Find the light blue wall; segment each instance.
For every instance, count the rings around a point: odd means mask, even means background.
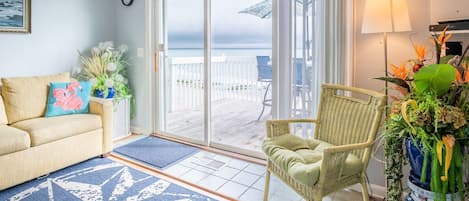
[[[113,40],[115,36],[114,6],[113,5],[115,0],[75,0],[71,1],[55,0],[32,0],[32,33],[30,34],[0,32],[0,77],[42,75],[69,71],[74,67],[80,65],[77,50],[84,51],[98,42],[108,40]]]
[[[145,60],[143,57],[137,57],[137,48],[144,48],[145,44],[144,36],[145,32],[145,0],[136,0],[131,7],[124,7],[119,0],[75,0],[71,1],[55,0],[32,0],[32,33],[30,34],[0,32],[0,77],[44,75],[70,71],[75,67],[80,66],[78,51],[89,51],[89,48],[103,41],[115,41],[115,45],[126,44],[129,48],[129,79],[135,94],[136,102],[136,116],[132,122],[132,127],[147,131],[152,127],[148,116],[149,112],[147,107],[149,98],[147,80],[143,79],[147,76]]]
[[[149,115],[151,112],[149,104],[151,94],[149,94],[149,85],[150,81],[148,76],[149,74],[146,64],[146,57],[137,57],[137,48],[145,48],[145,0],[135,0],[133,4],[129,7],[124,6],[118,1],[115,2],[115,10],[116,14],[115,21],[116,25],[115,34],[115,38],[116,44],[126,44],[129,48],[128,57],[129,55],[129,66],[128,70],[130,83],[133,90],[136,102],[136,116],[132,121],[132,126],[134,131],[148,134],[151,130],[151,124]]]

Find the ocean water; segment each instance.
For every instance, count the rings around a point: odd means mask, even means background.
[[[0,0],[0,26],[17,27],[22,27],[23,25],[23,1],[21,0]]]
[[[212,51],[212,57],[218,57],[222,56],[231,57],[246,57],[267,56],[272,56],[272,48],[213,48]],[[204,48],[173,48],[168,50],[168,57],[172,58],[175,57],[204,57]],[[297,49],[296,53],[298,58],[302,58],[303,49]]]
[[[212,57],[226,56],[229,57],[244,57],[267,56],[271,56],[272,52],[273,51],[269,48],[214,48],[216,49],[212,49]],[[203,57],[204,55],[204,49],[202,48],[179,48],[177,49],[169,49],[168,52],[168,56],[171,57]]]

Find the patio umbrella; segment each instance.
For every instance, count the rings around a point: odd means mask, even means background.
[[[264,0],[249,7],[241,11],[239,11],[239,13],[250,14],[256,16],[257,16],[263,19],[267,19],[272,17],[272,0]],[[296,8],[297,12],[296,12],[298,16],[302,16],[303,11],[302,6],[304,0],[296,0]],[[312,0],[306,0],[309,6],[312,2]]]
[[[257,3],[253,5],[238,12],[238,13],[247,14],[253,15],[261,18],[262,19],[270,19],[272,16],[272,1],[274,0],[264,0],[262,1]],[[307,46],[307,58],[310,58],[310,51],[309,53],[311,43],[309,33],[309,16],[307,15],[303,16],[303,5],[305,2],[308,6],[308,7],[312,6],[313,0],[295,0],[296,4],[296,16],[301,16],[305,17],[306,23],[306,32],[305,34]]]

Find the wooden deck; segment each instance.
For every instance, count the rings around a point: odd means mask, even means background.
[[[250,150],[261,151],[261,143],[265,136],[265,120],[271,118],[270,112],[271,108],[267,106],[261,120],[257,120],[262,108],[261,102],[257,102],[237,99],[221,99],[212,103],[212,113],[211,117],[212,131],[212,139],[214,142],[231,145]],[[167,132],[186,137],[198,139],[203,139],[204,134],[203,113],[202,106],[200,109],[186,110],[169,113],[167,117]]]

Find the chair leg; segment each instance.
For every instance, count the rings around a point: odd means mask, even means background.
[[[321,193],[315,193],[313,196],[313,200],[311,201],[322,201],[323,196],[322,195]]]
[[[270,172],[267,168],[266,172],[265,183],[264,192],[264,196],[263,200],[266,201],[268,201],[269,190],[270,178]]]
[[[264,112],[266,105],[266,100],[269,89],[271,85],[270,81],[269,84],[267,86],[264,96],[262,104],[263,104],[262,110],[257,120],[260,120]]]
[[[363,201],[369,201],[369,197],[368,188],[365,176],[362,176],[361,180],[361,184],[362,190]]]

